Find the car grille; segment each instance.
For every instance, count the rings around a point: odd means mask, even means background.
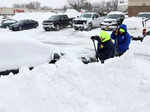
[[[74,21],[74,24],[82,24],[86,23],[86,21],[80,20],[76,21]]]
[[[103,21],[106,23],[112,23],[112,21]]]
[[[43,25],[53,25],[53,23],[43,23]]]

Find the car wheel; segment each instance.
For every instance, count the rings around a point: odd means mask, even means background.
[[[50,28],[44,28],[45,31],[50,31]]]
[[[60,30],[60,25],[57,24],[55,27],[57,32],[58,31]]]
[[[23,30],[22,29],[21,25],[19,28],[19,31]]]

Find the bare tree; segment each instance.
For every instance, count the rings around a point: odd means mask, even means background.
[[[34,2],[31,2],[27,4],[14,4],[13,7],[16,8],[22,8],[35,9],[40,9],[41,7],[41,3],[36,1],[32,1]]]
[[[114,6],[114,10],[117,10],[118,8],[118,0],[113,0]]]
[[[82,9],[90,10],[92,7],[92,5],[86,0],[68,0],[68,3],[70,7],[79,11]]]

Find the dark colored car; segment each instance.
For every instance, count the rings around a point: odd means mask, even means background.
[[[45,31],[56,30],[57,31],[68,26],[69,25],[73,26],[72,25],[72,22],[73,18],[68,18],[68,16],[66,15],[53,15],[55,16],[51,16],[48,20],[43,21],[42,25],[43,23],[43,28]]]
[[[13,31],[18,31],[31,29],[36,28],[39,26],[38,22],[33,20],[22,20],[18,22],[9,26],[9,29]]]
[[[11,25],[17,23],[17,21],[12,19],[5,19],[7,20],[3,20],[1,23],[0,29],[1,28],[7,28]]]

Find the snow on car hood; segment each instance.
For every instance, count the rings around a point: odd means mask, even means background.
[[[43,44],[38,41],[35,40],[30,38],[25,38],[20,36],[18,37],[8,36],[2,35],[0,39],[0,57],[0,71],[8,70],[12,69],[16,69],[21,67],[23,66],[27,66],[29,67],[44,63],[48,62],[51,58],[52,51],[49,46]]]
[[[93,19],[91,18],[87,18],[79,17],[73,20],[79,21],[77,20],[80,20],[91,21]]]
[[[116,19],[107,18],[103,20],[105,21],[103,22],[107,22],[111,21],[116,22]]]

